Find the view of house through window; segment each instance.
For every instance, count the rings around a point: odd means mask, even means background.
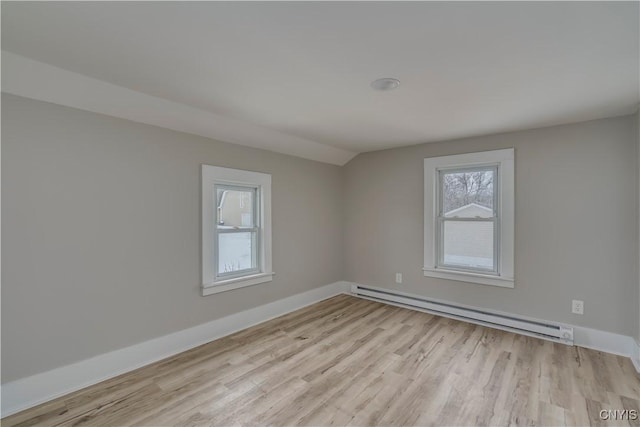
[[[438,232],[438,265],[444,267],[469,270],[480,270],[484,272],[497,272],[496,235],[499,228],[494,187],[497,180],[497,167],[484,167],[479,168],[439,170],[439,203]]]
[[[257,240],[258,234],[257,203],[257,188],[222,185],[216,185],[216,221],[217,251],[218,256],[216,276],[220,277],[250,272],[258,269],[258,261]]]

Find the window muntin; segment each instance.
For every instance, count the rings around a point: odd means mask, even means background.
[[[436,268],[441,268],[490,274],[498,274],[500,219],[498,215],[498,165],[487,165],[489,166],[437,169],[437,206],[436,237],[437,259]]]

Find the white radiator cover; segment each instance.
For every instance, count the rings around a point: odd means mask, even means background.
[[[351,293],[355,296],[408,308],[476,324],[498,329],[572,345],[574,341],[573,328],[568,326],[519,317],[503,313],[476,308],[457,305],[453,303],[428,299],[420,296],[403,293],[392,290],[352,284]]]

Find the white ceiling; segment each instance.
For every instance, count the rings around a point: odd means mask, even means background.
[[[639,2],[469,2],[34,2],[2,2],[2,49],[47,64],[190,107],[258,129],[268,129],[296,140],[332,146],[342,153],[361,152],[434,141],[601,118],[631,113],[639,103]],[[401,79],[400,89],[388,92],[375,92],[369,82],[381,76]]]

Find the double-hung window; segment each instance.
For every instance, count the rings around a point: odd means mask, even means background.
[[[260,254],[258,248],[259,243],[260,225],[257,213],[258,197],[258,187],[223,184],[215,184],[216,204],[216,222],[214,230],[214,256],[214,267],[216,279],[221,280],[228,278],[240,277],[250,274],[259,272],[259,260]]]
[[[513,288],[514,192],[514,178],[513,149],[429,158],[425,159],[425,254],[424,274],[427,276]]]
[[[271,261],[271,222],[270,215],[271,175],[262,173],[204,165],[202,169],[202,257],[203,295],[208,295],[272,280]]]

